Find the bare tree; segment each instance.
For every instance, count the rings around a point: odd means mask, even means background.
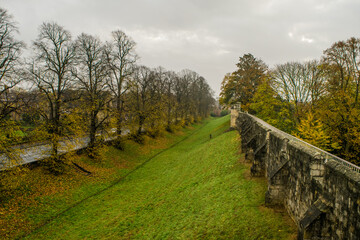
[[[17,89],[18,84],[22,81],[20,66],[20,58],[21,52],[24,47],[24,43],[15,39],[14,35],[17,31],[17,28],[12,16],[4,9],[0,8],[0,133],[1,137],[0,144],[0,151],[6,154],[7,160],[0,161],[0,168],[15,165],[19,162],[18,156],[13,148],[11,148],[11,145],[18,140],[14,133],[18,129],[18,125],[13,121],[10,118],[13,113],[22,108],[24,103],[23,98],[23,92],[19,89]],[[0,190],[4,184],[0,182]]]
[[[21,51],[24,47],[24,43],[15,39],[13,34],[17,32],[17,28],[13,20],[12,16],[8,14],[7,10],[0,8],[0,121],[8,117],[11,113],[15,111],[20,107],[18,91],[12,91],[12,89],[20,83],[22,79],[17,73],[19,70],[19,60]]]
[[[40,27],[40,31],[37,40],[33,43],[35,54],[33,61],[30,65],[29,70],[32,78],[31,79],[36,86],[45,97],[47,106],[47,113],[43,115],[46,122],[46,128],[50,136],[52,148],[52,158],[54,161],[55,165],[61,165],[62,161],[59,156],[59,143],[60,139],[65,133],[66,127],[62,123],[62,118],[64,114],[64,96],[66,91],[70,89],[73,83],[71,77],[71,69],[74,59],[75,54],[73,44],[71,40],[71,34],[61,26],[55,23],[43,23]]]
[[[302,102],[306,102],[310,96],[310,92],[307,84],[302,77],[302,64],[298,62],[289,62],[281,65],[277,65],[273,74],[276,83],[277,89],[281,91],[281,95],[289,102],[294,102],[295,105]]]
[[[80,90],[84,92],[86,114],[89,120],[89,136],[90,140],[89,145],[90,150],[94,150],[96,143],[96,132],[103,127],[105,122],[109,116],[105,111],[110,99],[108,92],[106,92],[108,80],[108,75],[106,59],[104,51],[104,46],[98,38],[82,33],[76,41],[76,51],[75,66],[72,72],[80,88]]]
[[[303,63],[295,62],[289,62],[281,65],[277,65],[272,73],[274,80],[275,89],[277,89],[281,97],[293,105],[295,110],[295,120],[299,123],[300,111],[302,106],[309,104],[318,100],[320,96],[324,93],[324,87],[325,79],[322,70],[319,66],[319,64],[316,60]]]
[[[167,71],[165,74],[164,82],[165,88],[164,97],[164,101],[166,104],[166,125],[167,123],[166,128],[168,131],[172,131],[171,126],[173,122],[173,120],[176,120],[175,117],[176,101],[174,88],[177,77],[176,73],[171,71]]]
[[[182,100],[180,102],[179,100],[179,105],[182,109],[182,115],[184,119],[186,124],[188,124],[192,122],[192,117],[195,117],[194,114],[196,111],[196,104],[194,100],[195,96],[194,86],[196,86],[195,84],[196,80],[200,77],[197,73],[191,70],[185,69],[180,72],[179,75],[180,84],[179,85],[181,90],[180,92],[182,96]]]
[[[135,69],[133,77],[131,84],[131,88],[129,90],[130,103],[129,103],[132,110],[133,120],[134,124],[136,127],[136,135],[141,135],[145,121],[150,117],[152,108],[154,107],[153,103],[155,94],[155,75],[153,71],[147,67],[143,66],[140,66]]]
[[[352,78],[354,83],[355,83],[355,105],[357,105],[358,101],[359,94],[360,78],[360,39],[352,37],[353,38],[348,39],[346,43],[346,48],[348,55],[348,59],[351,71]]]
[[[348,57],[346,44],[343,40],[335,43],[329,48],[324,51],[324,55],[323,60],[327,65],[328,77],[330,75],[329,82],[334,88],[344,90],[342,91],[347,91],[350,85],[351,79],[351,66]]]
[[[326,80],[325,75],[320,62],[316,60],[311,60],[313,61],[308,61],[303,63],[302,72],[302,77],[307,84],[310,91],[310,101],[312,105],[316,103],[325,92],[325,86]]]
[[[340,41],[335,43],[329,48],[324,51],[324,61],[327,65],[329,72],[330,81],[330,85],[335,89],[339,88],[345,92],[354,92],[354,104],[357,105],[358,101],[359,90],[360,82],[360,39],[352,37],[346,41]],[[351,90],[355,87],[355,91]]]
[[[210,87],[206,81],[204,77],[200,76],[193,82],[192,93],[196,106],[196,111],[194,115],[201,118],[204,118],[209,115],[211,107],[215,104],[215,100],[213,97],[213,92]]]
[[[110,70],[110,75],[109,88],[113,94],[115,99],[115,113],[117,134],[120,138],[123,125],[124,100],[124,95],[128,89],[129,85],[128,83],[128,79],[133,72],[135,63],[138,58],[135,52],[135,42],[128,36],[123,32],[118,30],[112,32],[112,41],[107,44],[106,52],[107,60],[108,65]]]

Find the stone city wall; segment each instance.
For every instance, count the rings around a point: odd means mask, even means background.
[[[298,226],[298,239],[360,239],[360,168],[321,150],[271,126],[260,119],[246,113],[237,112],[236,127],[241,135],[241,144],[246,160],[252,162],[251,172],[252,176],[263,176],[267,177],[268,188],[265,199],[267,205],[283,205]]]

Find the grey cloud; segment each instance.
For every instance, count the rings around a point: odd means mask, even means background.
[[[360,2],[356,0],[256,0],[252,1],[244,0],[134,0],[130,1],[102,0],[59,0],[55,1],[43,0],[0,0],[1,6],[9,10],[19,24],[20,38],[29,44],[36,38],[38,26],[44,21],[55,21],[71,31],[74,36],[84,32],[100,36],[104,40],[108,39],[112,30],[121,29],[134,38],[138,45],[137,50],[141,58],[141,63],[153,67],[160,65],[172,70],[179,70],[189,67],[205,77],[218,95],[220,88],[220,84],[225,73],[235,70],[235,65],[239,57],[249,52],[262,59],[271,66],[288,61],[311,59],[320,57],[323,51],[336,41],[346,39],[352,36],[359,37],[358,30]]]

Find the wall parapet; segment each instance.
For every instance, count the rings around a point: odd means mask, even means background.
[[[283,205],[297,224],[299,231],[299,239],[360,239],[360,168],[346,161],[307,143],[270,125],[259,118],[246,113],[239,112],[236,121],[236,127],[241,135],[241,146],[247,160],[252,162],[251,172],[253,176],[266,176],[268,183],[268,188],[265,199],[267,205]]]

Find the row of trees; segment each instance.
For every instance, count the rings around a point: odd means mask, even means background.
[[[321,59],[304,62],[289,62],[277,65],[270,70],[262,60],[254,58],[250,53],[243,56],[237,65],[239,69],[231,74],[226,75],[222,84],[221,103],[230,105],[235,102],[241,102],[243,109],[258,116],[279,128],[307,141],[312,144],[331,152],[354,163],[359,164],[360,144],[360,108],[359,104],[360,62],[360,38],[351,38],[347,40],[336,42],[329,48],[325,50]]]
[[[19,123],[10,118],[14,113],[26,115],[36,127],[31,133],[38,142],[46,140],[51,143],[52,151],[49,167],[54,171],[61,172],[64,160],[59,150],[63,140],[75,136],[88,135],[90,140],[89,149],[90,156],[96,156],[101,138],[100,132],[115,130],[117,138],[115,142],[117,147],[122,148],[122,132],[130,130],[131,134],[137,141],[141,142],[145,133],[155,138],[164,130],[172,131],[176,127],[191,123],[209,115],[214,102],[213,93],[205,79],[192,70],[184,70],[178,73],[168,71],[161,67],[153,69],[135,64],[138,58],[135,52],[135,42],[121,30],[113,31],[111,41],[103,43],[98,37],[83,33],[74,40],[69,31],[55,23],[44,23],[40,26],[38,37],[32,44],[32,58],[22,59],[21,54],[25,44],[15,39],[14,35],[17,29],[12,17],[5,9],[0,9],[0,151],[11,155],[11,145],[16,140]]]

